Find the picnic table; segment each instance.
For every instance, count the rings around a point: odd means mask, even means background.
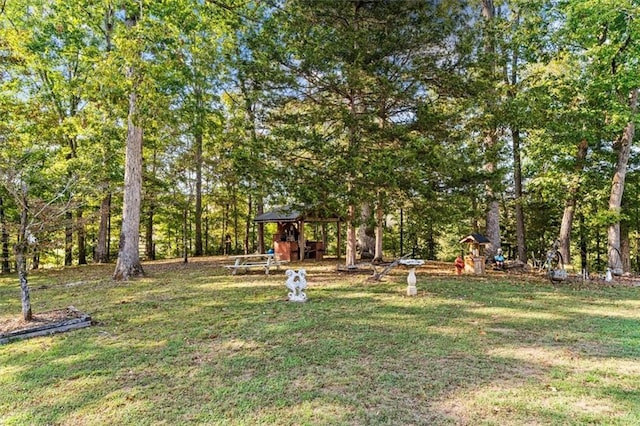
[[[265,274],[269,275],[269,268],[275,266],[278,270],[280,265],[283,261],[279,260],[273,253],[267,253],[263,254],[257,253],[256,254],[240,255],[230,256],[230,260],[234,260],[234,264],[230,265],[224,265],[225,268],[230,269],[233,275],[236,275],[238,271],[242,269],[246,271],[251,268],[264,268]]]

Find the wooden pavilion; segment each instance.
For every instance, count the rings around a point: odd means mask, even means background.
[[[280,260],[296,261],[302,259],[311,259],[322,260],[326,250],[327,244],[327,240],[326,233],[323,232],[321,241],[307,240],[304,230],[305,223],[319,223],[335,222],[337,225],[337,257],[340,258],[341,252],[340,228],[342,219],[337,216],[328,217],[324,215],[316,214],[311,210],[303,212],[290,206],[284,206],[265,213],[258,216],[253,220],[257,223],[277,223],[277,230],[273,237],[273,248]]]

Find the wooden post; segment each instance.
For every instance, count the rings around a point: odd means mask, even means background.
[[[322,242],[323,256],[327,254],[328,241],[327,238],[327,223],[323,221],[321,229],[322,233]]]
[[[341,223],[339,220],[337,223],[337,259],[340,259],[341,257]]]
[[[300,259],[303,260],[305,259],[305,250],[306,242],[304,230],[304,220],[300,220],[299,225],[299,243]]]

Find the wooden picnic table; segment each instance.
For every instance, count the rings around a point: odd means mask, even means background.
[[[231,270],[233,275],[237,274],[238,270],[242,269],[247,270],[251,268],[264,268],[267,275],[269,274],[269,268],[274,266],[278,269],[282,262],[272,253],[267,253],[263,254],[257,253],[256,254],[240,255],[230,256],[229,258],[235,262],[231,265],[224,265],[224,267]]]

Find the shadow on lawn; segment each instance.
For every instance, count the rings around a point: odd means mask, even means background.
[[[81,422],[87,413],[98,422],[125,423],[132,421],[176,423],[393,424],[473,424],[479,421],[504,422],[578,423],[589,418],[552,402],[544,410],[526,405],[526,391],[535,390],[534,398],[550,398],[549,384],[579,376],[570,359],[562,361],[523,355],[521,348],[542,348],[550,354],[577,353],[581,358],[612,357],[633,360],[639,356],[637,324],[632,318],[611,318],[576,311],[569,293],[554,297],[553,289],[542,286],[514,290],[509,284],[496,284],[489,293],[474,283],[421,280],[418,285],[426,294],[415,298],[404,297],[401,279],[383,283],[333,286],[328,274],[318,275],[330,284],[313,286],[309,290],[310,301],[304,304],[287,303],[283,277],[247,275],[233,277],[199,273],[190,266],[180,270],[174,264],[169,271],[183,277],[185,271],[195,271],[183,285],[157,271],[147,281],[107,287],[105,301],[94,306],[99,325],[91,330],[32,343],[30,347],[0,355],[5,366],[12,368],[10,390],[44,395],[13,411],[17,418],[44,424]],[[627,404],[638,396],[638,389],[611,385],[589,388],[590,397]],[[515,401],[524,405],[500,406],[501,395],[516,393]],[[56,401],[54,393],[59,392],[65,396]]]

